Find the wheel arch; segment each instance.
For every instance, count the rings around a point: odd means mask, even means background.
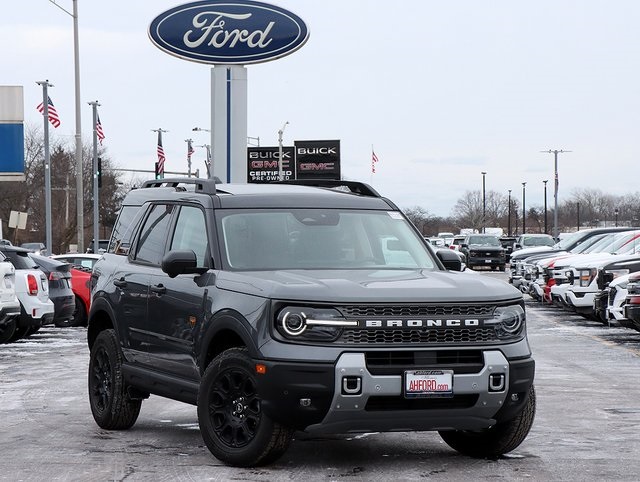
[[[118,333],[118,328],[114,322],[115,318],[112,309],[107,302],[99,298],[93,301],[88,317],[87,326],[87,341],[90,350],[101,331],[108,329],[115,329]]]
[[[239,347],[245,347],[249,356],[254,358],[258,356],[258,350],[250,334],[247,321],[240,313],[230,310],[225,310],[214,315],[208,324],[205,332],[201,338],[201,343],[198,350],[198,362],[200,375],[202,375],[211,361],[222,352],[230,348]]]

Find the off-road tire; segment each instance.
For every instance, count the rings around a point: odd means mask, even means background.
[[[10,321],[6,323],[0,325],[0,344],[9,343],[14,335],[16,328],[16,322],[15,318]]]
[[[132,400],[128,395],[122,372],[122,355],[114,329],[109,329],[101,332],[96,339],[91,350],[88,377],[89,400],[92,413],[96,422],[101,428],[111,430],[122,430],[130,428],[135,424],[141,408],[142,400]]]
[[[261,402],[257,389],[255,366],[244,348],[231,348],[218,355],[209,365],[202,378],[199,391],[197,409],[199,425],[204,442],[215,457],[230,465],[245,467],[265,465],[276,460],[287,450],[293,434],[292,430],[270,419],[261,409]]]
[[[536,399],[534,387],[530,387],[528,399],[520,413],[513,419],[496,425],[488,429],[480,431],[439,431],[441,437],[449,446],[462,454],[477,458],[492,458],[500,456],[517,448],[525,439],[534,421],[536,404]]]

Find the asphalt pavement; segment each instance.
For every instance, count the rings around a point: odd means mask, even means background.
[[[271,466],[251,469],[225,467],[208,452],[199,433],[195,407],[153,396],[144,402],[139,420],[131,430],[119,432],[102,430],[94,423],[88,404],[86,383],[88,356],[85,328],[45,328],[28,339],[0,347],[0,480],[14,481],[197,480],[413,480],[639,480],[640,472],[640,333],[627,328],[611,327],[529,301],[528,306],[529,338],[537,364],[536,383],[538,405],[535,423],[526,441],[512,453],[496,460],[477,460],[461,456],[444,444],[437,433],[376,433],[312,438],[299,433],[285,456]],[[504,273],[483,273],[482,276],[505,277]]]

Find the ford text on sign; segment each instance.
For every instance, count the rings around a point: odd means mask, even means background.
[[[268,61],[290,54],[302,46],[307,41],[309,33],[305,23],[296,15],[279,7],[263,3],[245,0],[229,1],[211,0],[185,4],[175,7],[160,14],[150,24],[148,34],[153,43],[162,50],[172,55],[189,60],[209,64],[234,64],[241,65]]]

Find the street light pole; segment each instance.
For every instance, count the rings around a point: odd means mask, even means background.
[[[539,151],[546,153],[554,153],[554,225],[552,234],[554,238],[558,238],[558,187],[559,183],[558,176],[558,154],[561,153],[573,152],[566,150],[552,150],[551,149],[544,151]]]
[[[548,234],[547,212],[547,184],[548,180],[543,180],[544,186],[544,234]]]
[[[55,0],[48,0],[53,4],[69,15],[73,18],[74,42],[74,67],[75,89],[75,122],[76,126],[75,141],[76,182],[77,220],[77,246],[78,252],[84,252],[84,232],[83,228],[84,224],[83,209],[83,173],[82,150],[81,117],[80,82],[79,53],[78,14],[77,0],[72,0],[73,7],[72,13],[57,4]]]
[[[526,186],[527,182],[522,182],[523,189],[522,194],[523,209],[522,230],[522,234],[526,234],[526,209],[525,200]]]
[[[483,171],[482,173],[481,171],[482,177],[482,197],[483,205],[482,226],[482,232],[486,234],[486,205],[485,184],[485,178],[487,173]]]
[[[511,210],[512,206],[511,199],[511,194],[512,190],[510,188],[508,191],[508,236],[511,236]]]
[[[278,162],[278,178],[281,182],[284,178],[282,157],[283,159],[283,134],[286,126],[290,123],[286,120],[282,127],[278,132],[279,155]]]
[[[617,207],[614,209],[615,219],[615,227],[618,227],[618,218],[619,210]]]

